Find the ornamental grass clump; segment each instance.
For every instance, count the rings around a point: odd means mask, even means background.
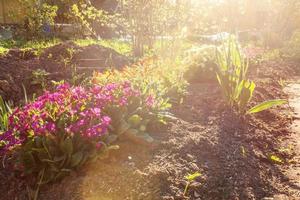
[[[227,103],[232,109],[237,111],[240,115],[256,113],[270,108],[274,106],[280,105],[286,103],[286,100],[279,99],[267,101],[257,105],[249,110],[247,110],[247,106],[251,99],[256,86],[254,81],[249,80],[248,75],[248,67],[249,69],[248,61],[242,53],[239,45],[235,38],[231,36],[221,47],[217,48],[216,55],[218,67],[216,71],[218,81],[224,95]]]

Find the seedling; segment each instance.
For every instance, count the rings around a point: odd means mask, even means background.
[[[269,158],[271,161],[277,164],[283,164],[283,160],[277,156],[275,155],[270,155]]]
[[[189,175],[185,176],[186,181],[187,179],[187,185],[186,183],[185,189],[183,195],[185,197],[191,183],[197,178],[201,176],[201,173],[197,172],[196,172],[192,174],[187,174]]]
[[[241,146],[241,152],[244,158],[245,156],[246,158],[246,151],[244,147],[245,146]]]

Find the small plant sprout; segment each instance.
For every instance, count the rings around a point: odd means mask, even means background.
[[[274,163],[279,164],[283,164],[283,160],[279,157],[275,155],[270,155],[269,157],[270,161],[272,161]]]
[[[186,181],[187,179],[187,185],[186,183],[185,189],[183,195],[185,197],[191,183],[197,178],[201,176],[201,173],[197,172],[196,172],[192,174],[187,174],[189,175],[185,176]]]
[[[246,158],[246,151],[244,146],[241,146],[241,152],[244,158],[245,156]]]
[[[281,87],[282,89],[286,87],[287,86],[287,82],[281,78],[280,79],[278,82],[278,83]]]

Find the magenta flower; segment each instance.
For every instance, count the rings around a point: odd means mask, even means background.
[[[138,97],[142,94],[133,88],[129,81],[122,83],[111,83],[104,86],[95,85],[87,88],[81,87],[72,87],[67,83],[59,85],[54,92],[47,91],[35,101],[15,110],[9,118],[9,131],[0,135],[1,144],[0,149],[6,151],[18,145],[22,145],[33,138],[42,136],[55,135],[62,132],[71,136],[77,134],[93,141],[100,141],[102,136],[106,134],[111,123],[112,119],[102,112],[107,108],[112,106],[117,107],[128,105],[133,97]],[[154,105],[154,98],[150,95],[144,103],[148,106]]]
[[[154,97],[151,95],[147,97],[146,100],[146,104],[148,107],[152,107],[154,105],[155,101]]]

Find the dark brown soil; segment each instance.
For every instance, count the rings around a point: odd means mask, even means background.
[[[24,51],[17,49],[10,50],[7,55],[0,57],[0,95],[6,100],[12,101],[16,104],[18,104],[24,100],[24,93],[22,85],[24,85],[29,95],[37,92],[41,90],[41,85],[33,82],[34,78],[32,74],[33,70],[42,69],[49,73],[45,78],[47,81],[54,80],[58,81],[63,79],[67,80],[71,79],[71,66],[76,66],[78,69],[78,73],[84,73],[87,75],[93,71],[102,70],[109,67],[120,68],[130,63],[130,60],[126,57],[109,48],[98,45],[90,45],[86,47],[80,47],[71,42],[65,42],[47,49],[39,56],[35,55],[33,50]],[[68,52],[73,51],[73,54]]]
[[[112,154],[108,160],[99,160],[86,166],[60,182],[42,187],[39,199],[46,200],[132,200],[165,200],[182,199],[205,200],[255,200],[268,199],[281,200],[286,199],[295,200],[300,199],[294,189],[290,190],[292,183],[286,170],[289,166],[295,155],[292,151],[281,151],[293,139],[290,128],[293,118],[288,105],[282,106],[243,118],[238,117],[227,109],[218,86],[216,83],[191,84],[183,104],[174,106],[172,113],[177,117],[165,127],[155,127],[151,134],[160,144],[155,148],[149,148],[125,141],[119,140],[120,150]],[[259,71],[255,70],[250,73],[257,85],[252,104],[275,98],[288,98],[278,81],[280,77],[284,79],[293,75],[296,64],[281,61],[262,63]],[[23,183],[7,173],[0,173],[2,180],[0,187],[1,199],[26,199],[26,191]],[[183,193],[186,182],[183,176],[195,172],[201,172],[202,176],[195,180],[188,191],[187,197],[183,197]],[[273,156],[279,157],[283,163],[276,163],[269,158]],[[281,73],[285,70],[289,70],[289,74]]]
[[[90,45],[86,47],[80,47],[72,42],[66,42],[57,45],[50,48],[46,49],[40,57],[41,64],[48,72],[52,73],[61,72],[65,72],[61,75],[65,76],[70,70],[71,65],[76,66],[84,71],[87,69],[91,69],[90,72],[94,70],[107,68],[111,67],[118,68],[124,67],[130,63],[129,59],[113,50],[99,45]]]

